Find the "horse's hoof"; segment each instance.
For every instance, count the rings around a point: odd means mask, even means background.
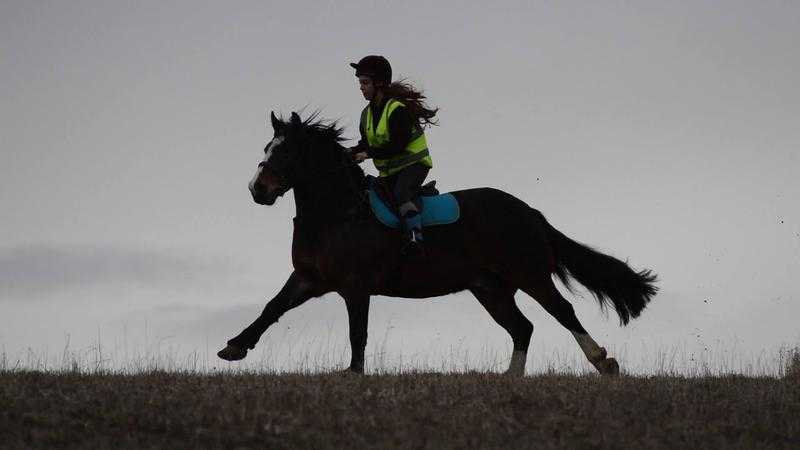
[[[358,368],[348,367],[348,368],[337,370],[332,372],[332,374],[336,375],[345,376],[361,375],[365,374],[363,368]]]
[[[601,374],[606,375],[614,376],[619,375],[619,365],[617,361],[613,358],[608,358],[596,364],[596,367]]]
[[[244,349],[228,344],[225,348],[217,353],[218,357],[224,360],[231,361],[236,361],[241,360],[245,358],[247,354],[247,349]]]

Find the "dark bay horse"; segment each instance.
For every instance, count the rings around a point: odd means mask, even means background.
[[[584,329],[570,304],[558,291],[551,276],[555,275],[569,288],[569,276],[592,292],[602,308],[612,307],[623,325],[640,314],[657,291],[655,274],[649,270],[633,271],[626,263],[574,241],[551,226],[541,213],[512,195],[493,188],[478,188],[452,192],[461,206],[461,219],[453,224],[425,228],[426,258],[407,262],[400,252],[401,234],[376,222],[365,199],[366,178],[361,168],[353,163],[342,145],[342,130],[335,125],[317,119],[315,114],[303,121],[295,112],[287,122],[272,115],[273,138],[265,148],[265,155],[249,187],[255,203],[269,206],[290,189],[294,189],[296,212],[292,249],[293,272],[277,295],[267,303],[259,317],[226,345],[217,356],[230,361],[243,359],[259,340],[263,333],[289,310],[329,292],[336,292],[344,298],[348,315],[351,350],[350,371],[363,373],[370,295],[413,298],[426,298],[469,290],[493,318],[513,339],[513,353],[507,373],[523,375],[533,326],[515,305],[514,294],[520,289],[540,303],[553,317],[573,334],[583,353],[600,373],[617,374],[619,365]]]

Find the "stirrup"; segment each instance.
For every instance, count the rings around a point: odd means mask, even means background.
[[[423,244],[424,242],[421,230],[417,229],[413,229],[408,232],[404,245],[401,250],[402,255],[410,257],[424,257],[425,252]]]

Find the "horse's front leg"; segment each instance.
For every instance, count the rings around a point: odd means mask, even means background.
[[[258,318],[238,335],[228,341],[226,347],[217,353],[218,357],[230,361],[240,360],[246,357],[248,349],[253,349],[263,333],[285,313],[291,309],[300,305],[314,297],[318,297],[330,291],[312,278],[295,271],[290,276],[283,287],[277,295],[269,301]]]
[[[356,373],[364,373],[364,368],[365,350],[367,339],[368,317],[369,312],[370,296],[362,294],[341,293],[345,301],[348,313],[349,329],[349,335],[351,347],[351,361],[349,370]]]

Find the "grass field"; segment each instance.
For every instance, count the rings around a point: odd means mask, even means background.
[[[790,365],[784,377],[684,377],[670,376],[602,378],[598,376],[546,374],[517,378],[481,373],[450,374],[412,373],[387,375],[295,374],[149,372],[122,374],[12,371],[0,372],[0,448],[225,448],[382,449],[405,448],[434,449],[461,448],[477,449],[554,448],[666,448],[707,449],[753,448],[800,449],[800,369]]]

